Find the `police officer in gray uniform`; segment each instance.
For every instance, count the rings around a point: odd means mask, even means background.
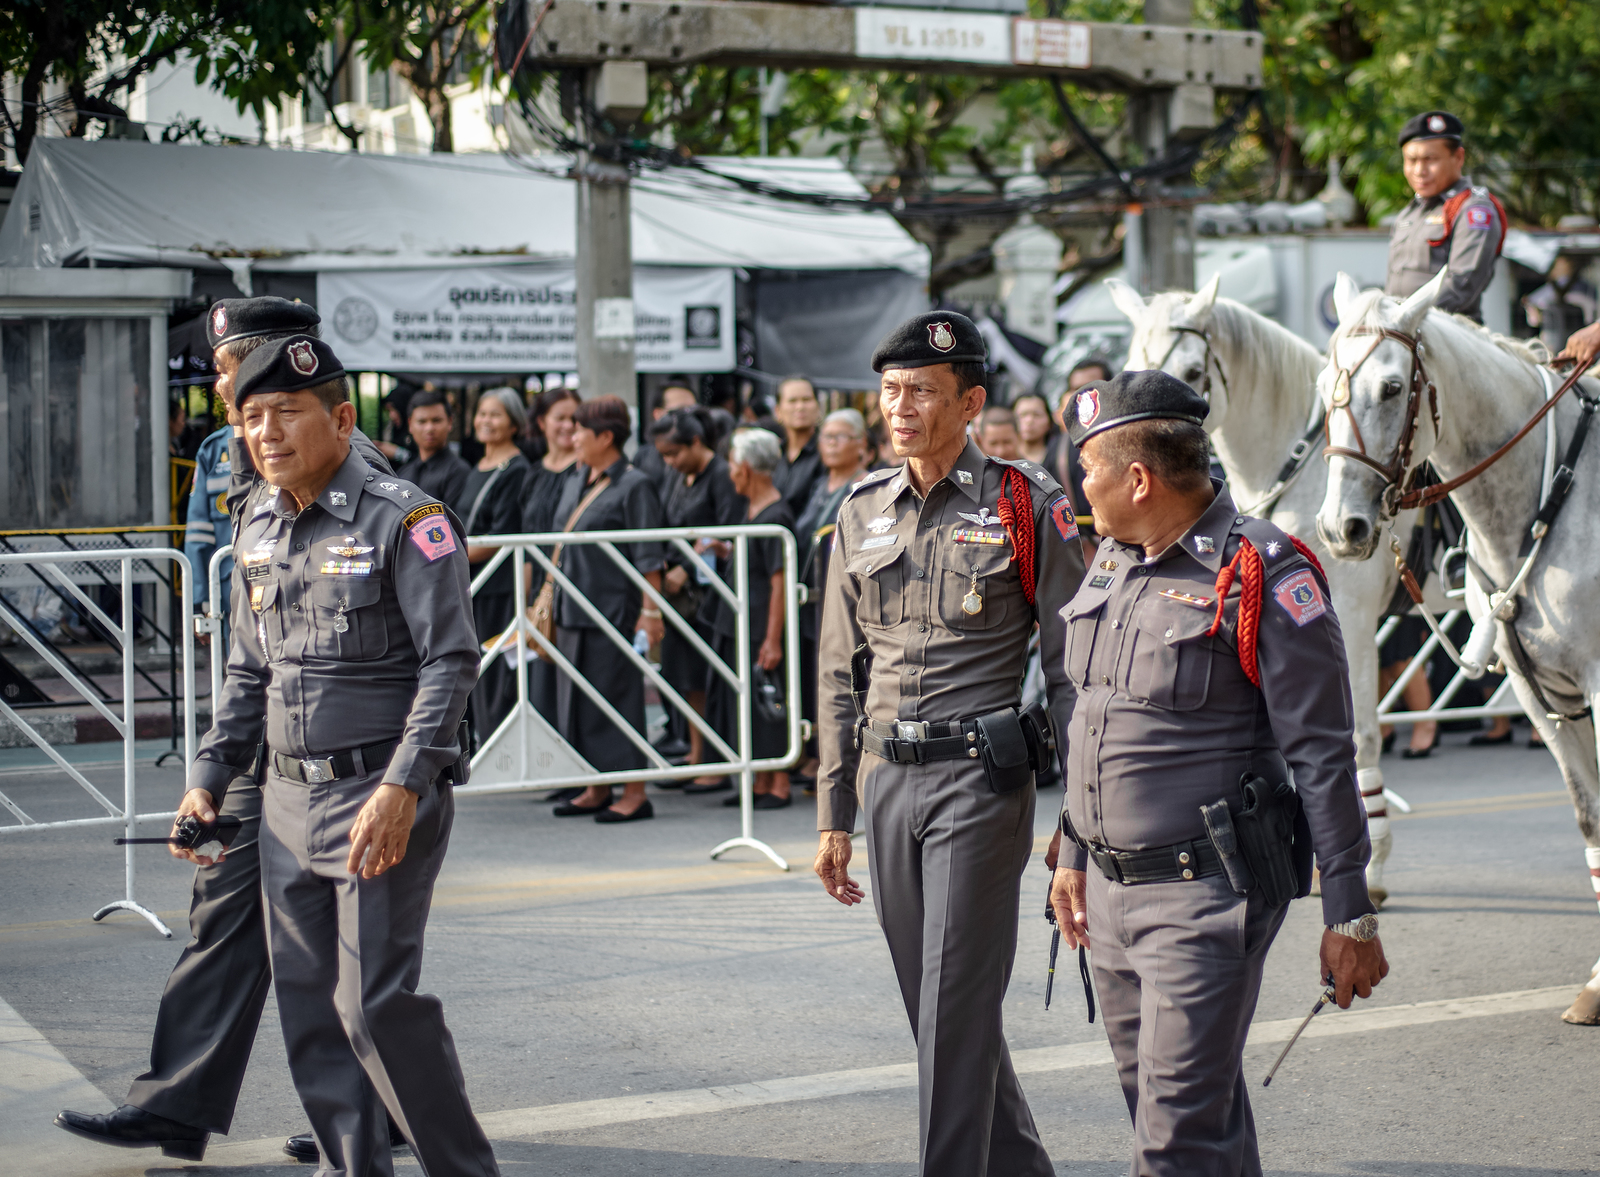
[[[60,1127],[91,1140],[121,1147],[159,1147],[167,1156],[196,1161],[203,1159],[210,1134],[229,1131],[271,978],[262,914],[257,835],[261,812],[260,785],[252,775],[243,775],[228,788],[221,811],[242,821],[241,831],[223,858],[217,861],[173,851],[202,865],[194,879],[190,918],[191,938],[169,978],[158,1009],[149,1069],[133,1081],[124,1104],[108,1115],[63,1110],[54,1121]],[[256,348],[297,333],[314,334],[321,319],[312,306],[280,297],[220,300],[207,311],[206,327],[218,373],[217,392],[233,412],[232,382],[242,360]],[[236,425],[218,468],[230,466],[231,483],[225,490],[207,483],[208,503],[225,495],[233,530],[216,521],[210,543],[221,544],[234,541],[243,497],[260,481]],[[380,473],[392,473],[382,453],[355,429],[350,442]],[[311,1134],[289,1137],[284,1151],[300,1160],[316,1161],[318,1149]],[[404,1138],[391,1125],[391,1143],[401,1146]]]
[[[1034,464],[987,459],[966,437],[967,426],[984,407],[984,342],[973,322],[958,314],[938,312],[909,319],[879,345],[872,364],[882,374],[881,407],[903,467],[868,475],[842,503],[828,575],[820,643],[817,871],[830,895],[849,906],[864,896],[847,871],[858,808],[864,809],[873,894],[918,1048],[921,1175],[933,1177],[1049,1177],[1054,1173],[1010,1060],[1000,1014],[1015,952],[1021,875],[1033,849],[1034,772],[1049,762],[1051,721],[1042,708],[1018,715],[1030,634],[1038,622],[1054,729],[1064,730],[1074,697],[1063,673],[1061,608],[1079,584],[1084,568],[1072,506],[1050,474]]]
[[[1449,274],[1435,306],[1482,322],[1481,298],[1492,279],[1506,229],[1505,212],[1486,188],[1476,187],[1462,173],[1465,159],[1462,122],[1446,111],[1430,111],[1410,119],[1402,128],[1399,138],[1405,176],[1416,196],[1397,216],[1391,235],[1385,293],[1403,299],[1422,287],[1448,264]]]
[[[469,1108],[457,1057],[437,999],[418,994],[423,928],[454,815],[450,785],[464,777],[461,719],[478,668],[464,542],[447,509],[408,484],[380,476],[348,445],[354,418],[345,375],[331,349],[310,336],[293,336],[258,348],[240,365],[234,399],[266,481],[251,492],[237,543],[233,650],[215,724],[202,743],[181,812],[205,812],[266,738],[261,867],[272,968],[292,1076],[312,1123],[325,1172],[384,1175],[393,1172],[382,1110],[387,1106],[428,1176],[497,1174],[492,1150]]]
[[[1085,469],[1084,490],[1102,539],[1083,586],[1064,610],[1067,675],[1079,691],[1066,742],[1067,788],[1051,899],[1066,940],[1092,946],[1094,977],[1135,1133],[1133,1177],[1254,1176],[1262,1170],[1241,1062],[1267,952],[1294,895],[1309,890],[1312,845],[1320,867],[1324,920],[1320,976],[1332,974],[1340,1007],[1369,994],[1387,970],[1363,873],[1371,850],[1355,779],[1352,708],[1342,639],[1320,571],[1294,540],[1268,522],[1240,515],[1224,484],[1210,480],[1204,400],[1176,377],[1156,372],[1127,372],[1080,389],[1067,419]]]

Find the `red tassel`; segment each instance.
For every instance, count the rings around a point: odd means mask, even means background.
[[[1031,495],[1026,478],[1015,468],[1008,467],[1003,478],[1002,494],[997,505],[997,513],[1011,541],[1015,558],[1018,564],[1024,596],[1029,606],[1034,605],[1036,597],[1035,568],[1035,534]]]

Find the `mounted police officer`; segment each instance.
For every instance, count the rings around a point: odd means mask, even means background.
[[[1052,903],[1067,942],[1092,946],[1094,977],[1135,1133],[1135,1177],[1255,1176],[1261,1169],[1241,1061],[1268,951],[1293,897],[1309,891],[1312,847],[1320,866],[1324,920],[1320,976],[1331,974],[1341,1008],[1370,992],[1387,971],[1363,872],[1371,851],[1355,780],[1352,706],[1342,638],[1320,570],[1306,548],[1268,522],[1239,514],[1224,484],[1210,479],[1204,400],[1182,381],[1156,370],[1126,373],[1081,388],[1067,420],[1085,467],[1084,489],[1102,540],[1084,585],[1064,610],[1067,675],[1079,694],[1065,742],[1067,793],[1052,855]]]
[[[1034,773],[1053,757],[1050,729],[1064,730],[1074,694],[1063,673],[1061,608],[1078,586],[1084,567],[1072,507],[1053,478],[1037,465],[986,458],[965,432],[984,405],[984,342],[974,323],[959,314],[937,312],[910,319],[879,344],[872,366],[882,374],[881,407],[903,467],[868,475],[841,504],[828,574],[820,640],[818,818],[821,837],[815,868],[830,896],[847,905],[862,901],[862,889],[847,873],[858,806],[864,809],[873,895],[918,1047],[921,1173],[926,1177],[1047,1177],[1054,1173],[1010,1060],[1000,1013],[1016,947],[1020,879],[1033,847]],[[1020,712],[1020,689],[1035,621],[1039,625],[1049,707]]]
[[[1435,306],[1482,322],[1481,298],[1492,279],[1507,227],[1505,210],[1487,188],[1475,187],[1464,174],[1463,123],[1446,111],[1430,111],[1408,120],[1399,136],[1404,174],[1416,197],[1398,214],[1391,235],[1385,293],[1403,299],[1428,283],[1447,264],[1450,274]]]

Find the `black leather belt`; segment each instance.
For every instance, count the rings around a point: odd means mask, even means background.
[[[860,735],[862,748],[889,762],[919,764],[941,760],[979,757],[978,731],[973,721],[934,722],[902,721],[887,722],[863,719]]]
[[[1221,859],[1207,838],[1165,847],[1139,851],[1117,851],[1091,844],[1085,849],[1107,879],[1127,885],[1189,880],[1223,874]]]
[[[271,752],[274,769],[283,777],[302,783],[325,783],[385,768],[399,741],[385,741],[350,750],[303,758],[291,757],[275,751]]]

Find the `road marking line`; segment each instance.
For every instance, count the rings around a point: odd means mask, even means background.
[[[483,1113],[478,1118],[489,1138],[540,1137],[553,1133],[847,1095],[914,1088],[918,1081],[914,1062],[722,1086],[643,1094]],[[1575,989],[1567,986],[1431,1001],[1371,1009],[1329,1010],[1307,1028],[1305,1038],[1323,1038],[1488,1016],[1559,1009],[1569,1004]],[[1038,1074],[1112,1064],[1114,1058],[1106,1041],[1093,1041],[1016,1051],[1011,1055],[1018,1074]],[[1301,1021],[1301,1017],[1255,1023],[1247,1041],[1252,1047],[1286,1041]],[[213,1148],[218,1160],[240,1163],[264,1142],[278,1148],[279,1141],[230,1143]]]
[[[96,1148],[53,1126],[53,1118],[64,1106],[101,1110],[107,1100],[69,1060],[11,1006],[0,999],[0,1154],[11,1172],[72,1172],[68,1165],[82,1162],[86,1151]]]

